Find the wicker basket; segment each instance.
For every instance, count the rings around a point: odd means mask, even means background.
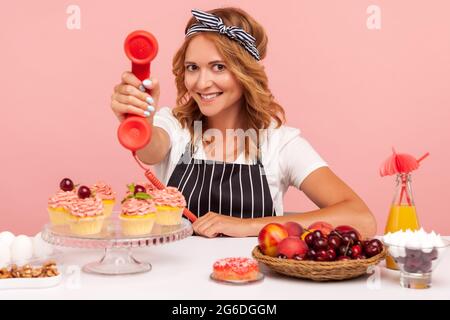
[[[299,261],[291,259],[284,259],[276,258],[264,255],[257,245],[252,252],[253,257],[258,261],[264,264],[273,270],[279,273],[290,276],[304,279],[308,279],[316,281],[323,281],[342,280],[354,278],[361,276],[367,273],[368,268],[377,264],[385,258],[386,254],[386,248],[379,254],[373,257],[367,259],[335,261],[329,262],[307,261]]]

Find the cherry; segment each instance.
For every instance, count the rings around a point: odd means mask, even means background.
[[[306,254],[308,260],[315,260],[317,252],[315,251],[317,250],[311,249],[310,249],[307,254],[307,256]]]
[[[363,242],[359,240],[356,241],[355,240],[353,244],[356,245],[362,246],[361,247],[361,248],[365,247],[363,246]]]
[[[71,179],[67,178],[65,178],[61,180],[60,185],[60,189],[67,192],[70,191],[72,191],[74,188],[74,184]]]
[[[282,254],[280,254],[276,257],[282,259],[287,259],[287,256]]]
[[[372,245],[369,243],[364,249],[364,251],[367,257],[372,257],[380,253],[382,249],[379,247]]]
[[[349,248],[348,249],[346,253],[347,256],[352,257],[353,255],[353,251],[351,247]]]
[[[91,196],[91,192],[89,188],[85,186],[80,186],[78,190],[78,197],[82,199],[85,199]]]
[[[380,248],[380,252],[382,251],[383,245],[381,241],[377,239],[371,239],[373,240],[369,240],[367,244],[370,245],[375,246]]]
[[[311,247],[313,246],[314,237],[312,233],[310,233],[305,236],[305,241],[308,246]]]
[[[353,239],[348,234],[344,234],[342,237],[342,242],[344,245],[351,244],[353,243]]]
[[[338,249],[341,244],[342,241],[341,241],[340,237],[336,235],[333,235],[328,237],[328,243],[330,247],[334,249]]]
[[[293,258],[294,260],[303,261],[305,258],[305,256],[303,255],[294,255]]]
[[[313,245],[314,249],[319,250],[323,249],[327,249],[328,245],[328,240],[325,238],[321,238],[319,239],[315,239],[313,243]]]
[[[323,233],[319,230],[315,230],[312,232],[314,239],[320,239],[324,237]]]
[[[145,187],[144,187],[140,185],[136,185],[134,190],[134,194],[141,193],[146,193],[146,191]]]
[[[364,255],[359,255],[355,257],[352,259],[359,260],[366,259],[366,256]]]
[[[327,252],[327,260],[330,261],[334,261],[336,258],[336,254],[335,250],[331,249],[328,249]]]
[[[327,251],[322,249],[322,250],[317,251],[315,259],[317,261],[327,261],[328,259]]]
[[[341,256],[345,256],[347,255],[348,247],[345,245],[343,245],[339,247],[337,251],[338,255]]]
[[[351,247],[351,252],[352,250],[351,257],[354,259],[361,255],[362,251],[362,247],[358,245],[355,245]]]
[[[352,242],[355,242],[360,240],[358,234],[354,231],[350,231],[345,234],[351,237],[350,238],[354,241]]]

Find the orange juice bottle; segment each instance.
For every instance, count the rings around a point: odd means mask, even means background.
[[[400,231],[400,230],[405,231],[408,229],[413,230],[418,230],[420,227],[412,194],[411,183],[411,174],[405,173],[397,174],[396,189],[394,197],[385,229],[385,233]],[[386,266],[391,269],[398,269],[393,259],[388,255],[386,259]]]

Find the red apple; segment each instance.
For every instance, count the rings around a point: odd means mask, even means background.
[[[309,249],[306,243],[302,240],[296,237],[289,236],[280,242],[277,247],[277,256],[282,255],[289,259],[293,259],[293,258],[301,260],[305,257]]]
[[[356,229],[351,226],[345,225],[341,225],[333,229],[342,235],[351,231],[354,231],[357,235],[359,239],[362,239],[360,234]]]
[[[330,224],[326,222],[322,221],[319,221],[312,224],[308,227],[308,230],[312,231],[313,230],[319,230],[326,236],[333,230],[333,226]]]
[[[295,222],[290,221],[290,222],[285,223],[284,226],[288,232],[289,236],[298,237],[300,238],[303,233],[303,227],[299,224]]]
[[[277,245],[284,239],[288,237],[288,232],[284,226],[280,224],[276,223],[270,223],[260,230],[258,238],[259,246],[261,250],[264,254],[269,256],[276,257],[277,253]]]

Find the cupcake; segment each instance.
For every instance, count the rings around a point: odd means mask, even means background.
[[[71,232],[77,235],[93,235],[101,232],[103,224],[105,218],[102,200],[98,197],[93,195],[88,187],[84,186],[80,186],[77,193],[78,197],[68,205],[69,213],[68,220]]]
[[[164,225],[168,226],[181,224],[182,220],[182,215],[186,202],[184,197],[178,189],[174,187],[168,187],[162,190],[154,190],[151,195],[156,206],[157,211],[156,218],[156,223],[160,225]]]
[[[69,212],[68,210],[68,206],[71,202],[77,198],[73,182],[69,178],[64,178],[60,183],[60,189],[55,195],[51,196],[48,200],[48,212],[51,224],[55,226],[60,225],[66,225]]]
[[[130,236],[136,236],[148,234],[151,232],[156,218],[156,207],[150,195],[139,185],[136,186],[133,184],[128,186],[129,188],[129,192],[126,198],[122,202],[122,209],[119,218],[121,222],[122,230],[122,234]]]
[[[107,217],[111,216],[116,201],[115,198],[116,194],[109,185],[108,185],[103,182],[98,182],[92,186],[91,189],[95,194],[97,196],[101,199],[104,207],[104,213],[105,217]]]

